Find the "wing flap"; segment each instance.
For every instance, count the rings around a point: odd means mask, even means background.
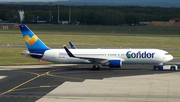
[[[106,63],[110,60],[117,60],[126,61],[124,59],[118,58],[108,58],[94,57],[78,57],[76,56],[75,58],[85,59],[90,61],[93,62],[102,63],[100,64],[105,63]]]

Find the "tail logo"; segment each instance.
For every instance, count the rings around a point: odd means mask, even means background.
[[[32,37],[30,38],[27,34],[24,38],[24,39],[30,46],[34,45],[34,44],[38,39],[39,38],[35,35]]]

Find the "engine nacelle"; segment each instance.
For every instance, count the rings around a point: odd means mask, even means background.
[[[121,68],[122,64],[122,61],[120,60],[110,60],[106,63],[102,64],[104,66],[109,66],[109,68]]]

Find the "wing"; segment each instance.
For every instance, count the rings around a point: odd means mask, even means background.
[[[73,55],[65,45],[64,48],[69,56],[70,57],[78,58],[88,60],[92,62],[97,63],[104,64],[109,62],[109,60],[119,60],[124,61],[124,59],[118,58],[114,58],[100,57],[84,57],[74,56],[74,53]]]

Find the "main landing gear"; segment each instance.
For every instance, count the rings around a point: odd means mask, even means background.
[[[93,65],[92,70],[96,70],[99,71],[100,70],[100,66],[98,65]]]

